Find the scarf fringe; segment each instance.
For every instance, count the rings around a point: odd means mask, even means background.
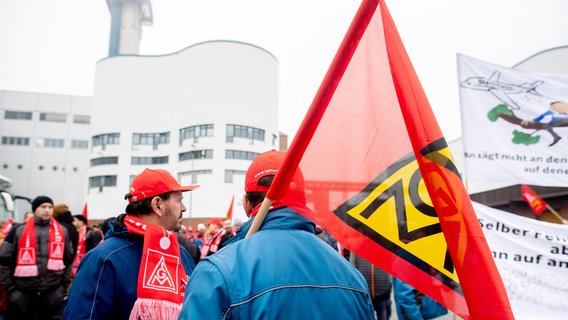
[[[179,316],[181,309],[181,304],[176,303],[164,300],[160,300],[144,298],[138,298],[135,303],[133,308],[130,314],[130,320],[151,320],[155,319],[166,320],[177,320]]]
[[[58,259],[48,259],[47,268],[49,270],[62,270],[66,267],[65,266],[62,260]]]
[[[38,276],[38,269],[37,265],[27,265],[21,266],[16,266],[14,273],[14,276],[19,277],[33,277]]]

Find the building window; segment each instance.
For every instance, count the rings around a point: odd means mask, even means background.
[[[212,159],[213,157],[213,151],[212,149],[208,149],[206,150],[194,150],[182,153],[179,154],[179,161],[185,161],[197,159]]]
[[[169,161],[168,156],[164,156],[160,157],[132,157],[131,160],[131,164],[134,165],[142,165],[163,164],[167,164]]]
[[[94,188],[111,187],[116,186],[117,180],[117,176],[115,175],[111,175],[109,176],[98,176],[90,177],[89,180],[89,188]]]
[[[105,134],[97,135],[92,137],[92,146],[102,146],[104,150],[106,145],[116,145],[120,143],[120,133],[111,133],[109,134]]]
[[[170,132],[164,132],[162,133],[134,133],[133,136],[132,145],[152,145],[154,150],[156,150],[160,144],[169,144],[170,140]]]
[[[115,157],[103,157],[92,159],[90,161],[90,166],[92,167],[101,165],[105,165],[118,164],[118,157],[114,156]]]
[[[225,150],[225,158],[228,159],[249,160],[253,160],[260,153],[246,151],[238,150]]]
[[[54,148],[63,148],[64,146],[64,139],[41,138],[40,138],[39,137],[36,141],[36,145],[39,147]]]
[[[80,124],[90,124],[90,119],[92,118],[88,115],[74,115],[73,118],[73,123]]]
[[[201,170],[193,170],[181,172],[178,175],[180,178],[186,176],[191,176],[191,184],[195,184],[198,183],[198,175],[212,174],[212,170],[208,169],[205,169]]]
[[[257,128],[246,126],[241,125],[227,124],[226,142],[233,142],[235,137],[244,138],[250,140],[251,144],[256,140],[260,141],[264,141],[265,137],[265,130]]]
[[[88,140],[71,140],[71,148],[74,149],[88,149]]]
[[[246,171],[242,170],[225,170],[225,183],[233,183],[233,176],[236,175],[240,175],[244,176],[246,175]]]
[[[29,144],[30,138],[24,137],[9,137],[3,136],[1,140],[1,143],[4,145],[17,145],[28,146]]]
[[[182,145],[183,141],[189,139],[193,139],[195,143],[199,137],[212,137],[213,133],[214,125],[212,124],[206,124],[202,125],[192,126],[180,129],[179,135],[180,139],[179,144]]]
[[[32,112],[11,111],[5,111],[4,119],[21,120],[31,120],[32,118]]]
[[[67,115],[63,113],[51,113],[43,112],[41,113],[40,114],[40,121],[55,122],[66,122],[66,119]]]

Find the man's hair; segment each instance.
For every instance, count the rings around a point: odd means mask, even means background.
[[[114,224],[114,230],[117,231],[121,230],[124,226],[124,219],[127,214],[136,216],[141,217],[139,216],[151,214],[152,211],[151,202],[154,196],[151,197],[140,201],[130,203],[126,206],[125,210],[126,214],[121,214],[116,217]],[[166,193],[155,196],[160,197],[160,198],[165,201],[169,199],[171,192]],[[123,198],[128,199],[132,197],[131,193],[127,193]]]
[[[143,200],[134,202],[130,202],[126,207],[125,212],[131,215],[138,216],[151,213],[152,211],[151,202],[154,197],[150,197]],[[156,196],[160,197],[160,198],[165,201],[169,199],[171,192],[161,194]],[[125,195],[125,199],[128,199],[133,196],[129,193]]]
[[[262,203],[264,199],[266,196],[266,192],[246,192],[246,196],[254,209],[258,204]],[[267,187],[271,185],[275,176],[273,175],[266,175],[268,176],[261,177],[258,181],[257,185],[262,186],[267,186]]]

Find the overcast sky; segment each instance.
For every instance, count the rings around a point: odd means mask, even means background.
[[[264,48],[276,56],[280,64],[280,129],[292,137],[299,126],[360,3],[354,0],[152,0],[154,26],[144,27],[141,43],[141,55],[158,55],[176,52],[196,43],[209,40],[235,40],[250,43]],[[447,140],[461,137],[459,101],[456,64],[456,52],[499,65],[512,66],[530,56],[545,49],[568,45],[568,0],[386,0],[408,52]],[[108,55],[110,16],[105,0],[0,0],[0,90],[9,90],[92,96],[96,62]]]

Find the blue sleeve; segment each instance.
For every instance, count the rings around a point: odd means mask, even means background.
[[[422,320],[423,318],[419,307],[416,302],[415,294],[414,293],[414,288],[398,279],[393,277],[393,282],[394,294],[395,302],[398,314],[400,319],[403,319],[402,314],[406,315],[406,319],[413,320]]]
[[[69,294],[67,305],[63,313],[63,319],[72,319],[76,320],[87,319],[111,319],[113,316],[115,296],[115,292],[114,288],[116,279],[116,273],[114,267],[110,261],[106,260],[94,250],[92,250],[84,256],[80,263],[78,271],[72,283]]]
[[[184,301],[178,320],[184,320],[195,319],[199,320],[208,319],[222,319],[229,307],[228,288],[226,287],[223,275],[220,273],[218,268],[207,259],[203,259],[198,263],[190,278],[185,294]]]
[[[545,117],[549,115],[552,115],[552,110],[549,110],[539,116],[533,119],[534,122],[539,122]]]

